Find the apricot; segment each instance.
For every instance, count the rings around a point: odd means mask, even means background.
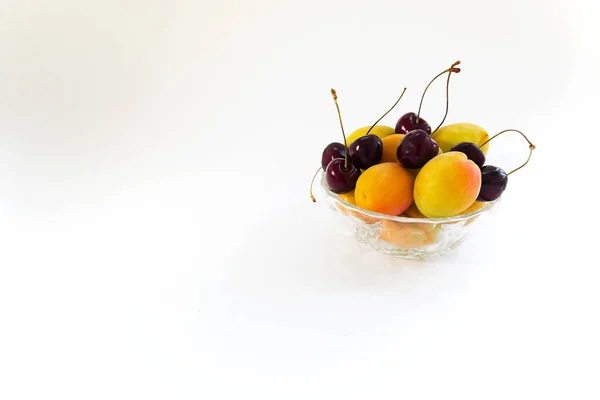
[[[428,218],[424,214],[420,212],[414,201],[413,202],[404,213],[405,216],[411,218]],[[417,222],[412,224],[417,226],[426,232],[434,232],[438,225],[427,222]],[[435,239],[435,233],[433,237]]]
[[[354,191],[351,191],[351,192],[340,194],[338,195],[340,199],[341,199],[344,201],[353,205],[356,205]]]
[[[389,126],[383,125],[375,125],[369,133],[379,137],[381,139],[386,137],[395,133],[395,129]],[[364,136],[368,132],[371,127],[371,125],[365,126],[357,129],[348,136],[346,140],[346,144],[349,145],[358,138]]]
[[[415,180],[414,189],[414,200],[420,212],[431,218],[440,218],[458,215],[471,206],[478,196],[481,185],[481,173],[479,167],[462,152],[452,151],[437,156],[428,162],[420,171]]]
[[[339,198],[353,205],[355,205],[354,197],[354,193],[353,191],[348,193],[338,195]],[[350,215],[351,210],[343,203],[336,203],[335,206],[342,214],[346,215]]]
[[[365,215],[362,213],[352,210],[343,204],[338,204],[337,207],[340,212],[345,215],[349,215],[355,217],[368,224],[372,224],[378,221],[378,219]],[[340,199],[348,203],[356,206],[355,196],[354,191],[337,195]]]
[[[416,218],[428,218],[423,214],[422,214],[414,202],[411,204],[404,213],[407,217]]]
[[[339,194],[338,197],[342,200],[353,205],[356,205],[354,197],[354,191],[351,192],[343,194]],[[338,210],[343,214],[345,215],[349,215],[350,209],[343,203],[339,203],[335,205]]]
[[[472,205],[462,212],[461,214],[468,214],[476,211],[480,209],[488,203],[484,202],[475,201]],[[474,222],[479,216],[480,215],[476,215],[471,217],[466,221],[464,225],[467,226]]]
[[[434,243],[437,235],[436,225],[415,223],[408,223],[386,220],[380,221],[381,231],[379,238],[399,247],[408,248],[413,248],[425,246]],[[425,227],[421,225],[429,225]]]
[[[355,191],[355,200],[358,207],[371,211],[394,216],[402,214],[410,205],[413,201],[413,193],[415,178],[410,172],[398,163],[390,162],[385,162],[373,166],[364,171],[357,181]]]
[[[388,136],[387,136],[382,139],[383,147],[383,152],[382,157],[380,163],[389,162],[394,162],[398,163],[397,154],[397,150],[400,143],[404,136],[404,134],[393,134]]]
[[[469,207],[462,212],[460,213],[463,214],[468,214],[476,211],[480,209],[487,204],[485,203],[487,202],[474,201]]]
[[[431,138],[436,142],[443,153],[449,152],[456,144],[463,142],[469,142],[474,143],[478,146],[486,142],[489,138],[489,136],[486,130],[479,126],[471,123],[461,122],[463,123],[456,123],[443,126],[431,135]],[[487,144],[481,148],[482,152],[486,155],[490,144]]]

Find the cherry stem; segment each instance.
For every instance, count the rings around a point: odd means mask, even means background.
[[[513,131],[511,132],[516,132],[522,135],[524,139],[528,142],[530,151],[527,159],[524,164],[523,164],[517,168],[508,173],[507,172],[507,176],[517,171],[525,166],[529,161],[532,155],[533,151],[536,147],[521,131],[514,129],[506,129],[494,135],[478,147],[480,148],[480,149],[487,144],[492,140],[498,136],[506,132]]]
[[[404,88],[400,96],[391,108],[382,116],[370,127],[366,134],[367,135],[369,135],[370,131],[390,112],[392,111],[402,98],[406,90],[406,88]]]
[[[345,160],[344,167],[347,171],[348,165],[348,148],[346,142],[346,137],[343,126],[342,119],[339,107],[337,100],[337,94],[336,92],[332,87],[331,92],[337,111],[343,136],[344,140],[345,154]]]
[[[449,85],[452,72],[456,72],[456,73],[460,72],[460,68],[454,68],[454,67],[458,62],[454,64],[453,64],[449,70],[447,79],[446,88],[446,107],[444,116],[442,120],[435,130],[432,133],[432,135],[442,126],[445,121],[448,114],[449,108]]]
[[[313,189],[314,181],[317,175],[322,168],[323,167],[319,167],[319,168],[314,175],[311,182],[310,187],[310,197],[312,201],[312,202],[316,202],[316,200],[313,194],[312,187]]]
[[[508,176],[513,173],[524,167],[529,161],[533,152],[533,149],[535,149],[535,146],[531,145],[530,145],[529,149],[530,149],[529,155],[525,163],[520,166],[512,171],[508,173],[507,172],[507,177]]]
[[[451,66],[451,67],[443,71],[434,77],[429,83],[426,87],[422,95],[422,96],[419,107],[416,120],[416,123],[419,123],[420,112],[421,110],[425,94],[431,84],[439,77],[446,73],[451,73],[453,72],[458,73],[460,72],[460,68],[455,67],[460,64],[460,61],[455,61]]]

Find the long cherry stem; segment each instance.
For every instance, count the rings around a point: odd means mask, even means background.
[[[481,149],[492,140],[498,136],[506,132],[513,131],[511,132],[516,132],[522,135],[527,142],[528,142],[530,151],[527,159],[524,164],[523,164],[517,168],[508,173],[507,172],[507,176],[517,171],[525,166],[529,161],[532,155],[533,151],[536,147],[526,136],[525,134],[518,130],[514,129],[506,129],[494,135],[478,147]]]
[[[451,66],[451,67],[443,71],[434,77],[429,83],[426,87],[422,95],[422,96],[419,107],[416,120],[417,124],[419,121],[420,113],[425,94],[431,84],[439,77],[446,73],[451,73],[453,72],[458,73],[460,72],[460,68],[455,67],[460,64],[460,61],[455,61]]]
[[[314,181],[317,175],[322,168],[323,167],[319,167],[319,168],[314,175],[311,181],[310,188],[310,197],[312,201],[312,202],[316,202],[316,200],[313,194],[312,187],[313,189]]]
[[[331,92],[332,96],[334,100],[338,115],[342,132],[344,140],[345,153],[345,157],[344,168],[347,169],[348,167],[348,148],[346,142],[346,137],[343,126],[342,119],[339,107],[337,100],[337,94],[336,92],[332,87]]]
[[[460,72],[460,68],[453,68],[461,62],[457,61],[456,63],[452,64],[451,68],[449,69],[446,86],[446,107],[444,116],[441,122],[440,123],[432,133],[432,135],[442,126],[445,121],[448,114],[449,108],[449,85],[452,72]]]
[[[513,173],[524,167],[529,161],[532,155],[533,151],[534,148],[535,150],[535,146],[531,145],[529,146],[530,150],[529,155],[525,163],[520,166],[517,168],[508,173],[507,172],[507,177],[508,176]]]
[[[392,107],[383,115],[370,127],[366,134],[367,136],[373,128],[390,112],[392,111],[402,98],[406,90],[406,88],[404,88],[400,96],[396,101]]]

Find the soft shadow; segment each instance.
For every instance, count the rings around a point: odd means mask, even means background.
[[[356,241],[354,237],[327,217],[306,215],[302,218],[289,219],[289,213],[274,215],[262,221],[250,231],[232,255],[231,269],[228,278],[229,283],[242,290],[284,290],[288,291],[369,292],[396,291],[417,284],[427,285],[427,281],[447,275],[450,269],[460,268],[460,264],[455,264],[457,255],[451,253],[431,260],[409,260],[397,259],[378,253]]]

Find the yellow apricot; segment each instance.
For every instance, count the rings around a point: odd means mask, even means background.
[[[487,204],[485,203],[487,202],[474,201],[469,207],[462,212],[460,213],[463,214],[468,214],[476,211],[480,209]]]
[[[468,214],[476,211],[480,209],[488,203],[484,202],[475,201],[472,205],[462,212],[461,214]],[[479,216],[480,215],[476,215],[471,217],[465,222],[465,226],[467,226],[474,222]]]
[[[384,125],[375,125],[369,133],[379,137],[381,139],[386,137],[395,133],[395,129],[391,127]],[[364,136],[369,130],[372,127],[370,126],[365,126],[357,129],[348,136],[346,140],[346,144],[349,145],[355,140],[360,137]]]
[[[429,218],[423,214],[417,207],[414,201],[405,212],[404,215],[410,218]],[[416,223],[412,223],[422,229],[425,233],[435,232],[438,225],[427,222],[420,222]],[[433,234],[433,238],[435,238],[436,234]]]
[[[470,206],[477,198],[481,185],[481,173],[479,167],[462,152],[451,151],[437,156],[431,160],[419,171],[414,186],[414,200],[420,212],[431,218],[437,218],[454,216],[460,214]]]
[[[446,125],[441,127],[430,136],[438,145],[444,153],[448,152],[457,144],[463,142],[471,142],[477,144],[478,146],[486,142],[490,138],[486,130],[479,126],[471,123],[462,122]],[[488,152],[489,144],[487,144],[481,148],[484,155]]]

